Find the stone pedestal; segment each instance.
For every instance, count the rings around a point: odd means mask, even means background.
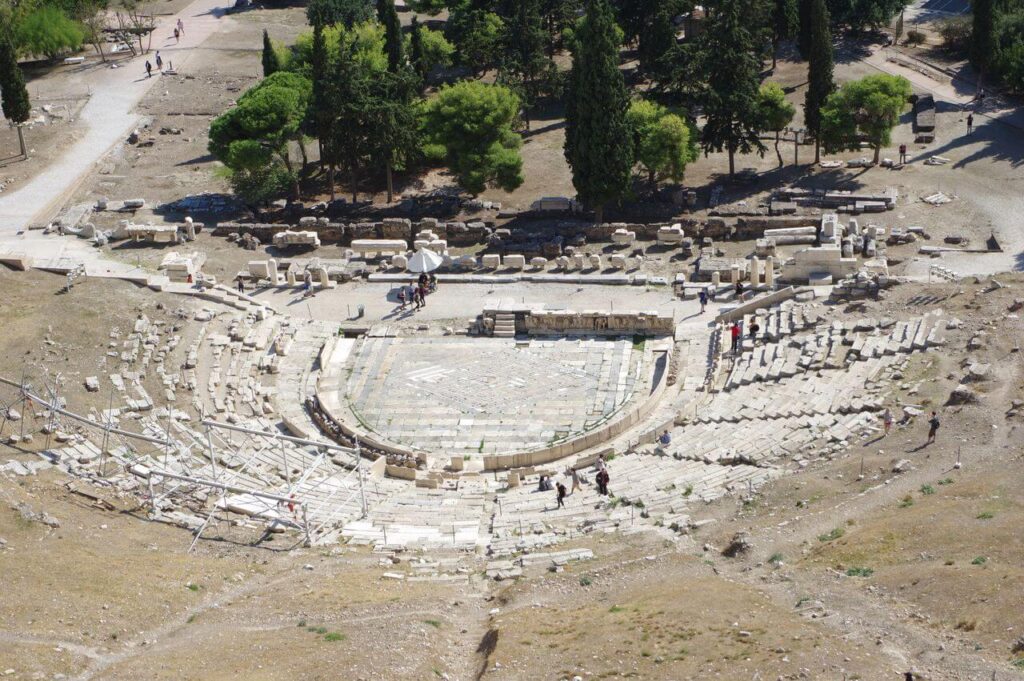
[[[774,286],[774,257],[770,256],[766,259],[765,266],[764,279],[766,285],[770,288]]]
[[[711,285],[716,288],[720,286],[721,282],[720,273],[717,271],[713,271],[711,278]]]
[[[292,287],[296,286],[296,278],[295,273],[293,269],[289,268],[286,273],[286,279],[288,286]]]
[[[750,284],[755,287],[760,285],[760,261],[756,256],[750,259]]]

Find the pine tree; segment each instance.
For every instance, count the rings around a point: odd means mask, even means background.
[[[698,73],[707,73],[707,85],[703,96],[707,120],[703,129],[701,143],[705,153],[724,150],[728,152],[730,177],[735,173],[735,153],[765,152],[765,147],[760,140],[759,130],[758,93],[761,66],[759,52],[761,44],[749,28],[749,18],[745,15],[747,4],[742,0],[721,0],[698,41],[696,65]]]
[[[566,109],[566,130],[565,155],[573,174],[573,184],[584,204],[594,207],[597,222],[602,222],[604,205],[623,196],[629,187],[632,166],[634,162],[632,141],[626,117],[629,99],[622,74],[618,67],[618,45],[613,14],[607,0],[588,0],[586,15],[576,32],[575,49],[569,81]]]
[[[777,65],[778,46],[781,41],[793,38],[798,32],[800,25],[799,11],[797,0],[773,0],[772,9],[772,21],[773,25],[772,40],[772,68],[775,69]]]
[[[378,19],[385,29],[385,49],[388,59],[388,70],[392,73],[398,73],[405,63],[403,39],[400,21],[393,0],[377,0],[377,9]]]
[[[348,171],[353,204],[358,200],[358,186],[361,169],[366,166],[371,152],[371,131],[369,122],[370,96],[368,75],[355,58],[352,45],[341,39],[332,77],[328,107],[332,117],[329,138],[326,144],[330,159]]]
[[[273,46],[272,42],[266,29],[263,30],[263,45],[262,58],[263,76],[267,77],[276,72],[281,70],[281,66],[279,57]]]
[[[540,78],[551,63],[545,53],[547,37],[543,27],[540,11],[540,0],[517,0],[511,15],[505,24],[502,42],[503,54],[501,68],[503,78],[515,89],[520,91],[524,99],[524,112],[528,111],[539,95]],[[530,121],[527,115],[527,128]]]
[[[328,169],[331,200],[334,201],[334,174],[336,162],[329,145],[334,117],[331,112],[331,94],[332,85],[328,74],[329,62],[325,38],[322,24],[316,23],[313,28],[311,63],[312,100],[309,110],[309,122],[313,134],[318,140],[320,151],[320,160],[321,170],[326,162]]]
[[[424,53],[423,44],[422,28],[416,16],[414,16],[410,28],[410,62],[413,68],[422,80],[426,78],[428,71]]]
[[[808,50],[808,89],[805,96],[805,123],[807,130],[815,137],[815,163],[820,163],[821,131],[821,110],[826,100],[834,89],[833,76],[833,48],[829,24],[829,14],[824,0],[811,0],[810,13],[810,40]]]
[[[979,72],[978,87],[980,88],[985,74],[991,66],[995,50],[994,29],[994,0],[972,0],[972,15],[973,13],[970,55],[972,63]]]
[[[9,32],[0,30],[0,98],[2,98],[2,110],[6,119],[16,125],[19,139],[20,150],[21,156],[27,156],[27,152],[21,125],[29,119],[31,112],[31,107],[29,94],[26,88],[22,71],[18,65],[16,53]]]

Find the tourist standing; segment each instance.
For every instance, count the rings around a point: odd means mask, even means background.
[[[731,347],[733,352],[737,352],[741,343],[741,331],[738,323],[734,322],[731,327]]]
[[[735,285],[735,294],[737,302],[741,302],[743,300],[744,288],[742,281],[737,281]]]
[[[399,309],[403,311],[406,307],[407,302],[406,299],[406,290],[404,286],[400,286],[397,295],[397,299],[400,304]]]
[[[759,334],[760,328],[759,324],[755,317],[751,322],[749,330],[749,336],[752,342],[756,345],[757,337],[758,332]]]
[[[595,480],[597,481],[599,494],[606,496],[609,494],[608,484],[610,480],[610,476],[606,468],[602,468],[598,473]]]
[[[158,50],[155,55],[155,59],[156,65],[158,72],[162,72],[162,67],[163,61]]]
[[[932,410],[931,417],[928,422],[929,424],[928,438],[926,444],[929,444],[935,442],[937,431],[940,425],[940,422],[936,412]]]
[[[564,500],[567,495],[567,490],[564,484],[558,482],[556,486],[557,490],[557,507],[562,509],[565,505]]]
[[[972,135],[973,131],[973,123],[974,121],[973,114],[969,114],[967,118],[967,133]]]
[[[882,417],[884,429],[884,435],[887,436],[891,428],[893,421],[893,416],[890,408],[886,407],[883,413]]]
[[[419,287],[419,294],[421,303],[421,307],[425,307],[425,300],[427,293],[427,289],[426,285],[422,284]]]
[[[178,41],[179,43],[180,37],[180,32],[178,28],[175,28],[173,34],[177,45]]]
[[[152,72],[152,64],[147,60],[145,63],[145,69],[147,74],[147,78],[151,78]]]
[[[570,494],[574,493],[576,490],[581,489],[581,484],[580,477],[578,472],[574,467],[570,467],[568,472],[571,478],[572,482],[571,490]]]
[[[698,295],[700,305],[701,307],[700,312],[702,315],[705,311],[708,300],[708,296],[705,289],[701,289]]]
[[[245,289],[244,283],[243,279],[239,276],[237,284],[237,288],[239,293],[244,293]]]
[[[178,18],[176,25],[178,30],[182,36],[183,34],[184,36],[184,24],[182,19]]]

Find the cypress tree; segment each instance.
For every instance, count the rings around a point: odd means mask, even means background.
[[[654,13],[640,34],[638,53],[641,68],[648,77],[654,80],[661,80],[666,71],[665,56],[676,45],[676,33],[668,5],[662,4]]]
[[[311,57],[312,100],[309,109],[309,118],[313,132],[319,141],[321,170],[326,162],[328,169],[331,200],[335,199],[334,188],[334,175],[336,160],[329,145],[334,117],[331,112],[331,84],[327,73],[329,62],[322,24],[316,22],[313,26],[313,35]]]
[[[995,49],[994,44],[994,0],[972,0],[972,29],[970,53],[970,57],[973,64],[979,71],[979,88],[985,74],[990,68]]]
[[[410,28],[410,61],[413,68],[421,79],[425,79],[428,71],[423,49],[422,32],[422,28],[416,16],[414,16]]]
[[[262,58],[263,76],[267,77],[276,72],[281,70],[281,64],[277,52],[275,51],[270,38],[266,29],[263,29],[263,45]]]
[[[2,111],[6,119],[15,124],[18,132],[21,156],[27,156],[23,132],[21,125],[29,119],[31,112],[31,107],[29,94],[25,85],[23,74],[17,62],[17,57],[11,37],[8,31],[0,31],[0,99],[2,99]]]
[[[403,40],[401,25],[393,0],[377,0],[377,12],[379,20],[385,29],[385,50],[388,60],[388,70],[392,73],[398,73],[405,63]]]
[[[826,100],[834,89],[833,76],[833,49],[831,35],[829,28],[829,14],[824,0],[811,0],[810,15],[811,30],[808,57],[809,64],[808,75],[808,87],[805,97],[805,125],[815,138],[815,163],[820,163],[821,110]]]
[[[751,22],[746,14],[748,5],[744,0],[723,0],[717,6],[698,42],[698,71],[708,74],[704,98],[706,122],[702,132],[702,143],[705,153],[724,150],[728,152],[730,177],[735,173],[735,152],[748,153],[755,150],[763,154],[766,148],[760,141],[758,98],[761,62],[759,49],[762,45],[748,27]]]
[[[772,41],[772,68],[775,69],[777,65],[778,46],[781,41],[793,38],[800,26],[800,20],[797,0],[774,0],[772,7],[772,20],[773,24]]]
[[[799,18],[798,19],[797,46],[800,56],[805,59],[809,59],[811,39],[811,6],[812,0],[797,0]]]
[[[523,95],[525,113],[532,106],[539,94],[540,78],[550,63],[545,53],[547,38],[542,23],[540,8],[540,0],[518,0],[510,16],[505,24],[505,30],[502,42],[503,54],[501,67],[502,75]],[[527,116],[527,128],[530,123]]]
[[[586,15],[577,29],[566,107],[566,125],[565,156],[572,170],[574,186],[584,204],[594,207],[597,222],[602,222],[604,205],[623,196],[628,189],[634,161],[632,139],[626,117],[629,99],[622,74],[618,67],[618,45],[613,14],[607,0],[588,0]]]

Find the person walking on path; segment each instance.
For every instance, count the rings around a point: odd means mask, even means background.
[[[244,283],[243,279],[239,277],[238,280],[237,284],[237,288],[239,293],[244,293],[245,289]]]
[[[741,341],[741,331],[738,323],[734,322],[731,327],[731,348],[734,353],[738,351]]]
[[[160,55],[159,51],[157,51],[155,57],[156,65],[158,72],[162,72],[163,61]]]
[[[397,295],[397,299],[399,303],[399,309],[404,310],[407,304],[406,297],[406,290],[404,286],[400,286]]]
[[[147,78],[151,78],[152,74],[152,64],[147,60],[145,63],[145,69],[147,74]]]
[[[929,427],[928,438],[926,444],[929,444],[935,442],[937,431],[939,429],[940,423],[937,413],[933,411],[929,420]]]
[[[967,118],[967,134],[973,134],[973,125],[974,119],[973,114],[969,114]]]
[[[176,43],[177,44],[180,40],[180,32],[178,28],[175,28],[173,33]]]
[[[698,296],[700,305],[701,306],[700,313],[701,314],[705,313],[706,306],[708,301],[708,297],[707,293],[705,289],[701,289]]]
[[[425,302],[427,291],[426,285],[421,284],[419,287],[419,295],[421,303],[421,307],[425,307]]]
[[[567,495],[567,490],[564,484],[559,481],[556,486],[557,492],[557,507],[562,509],[565,505],[564,500]]]
[[[884,435],[887,436],[891,428],[893,421],[893,416],[890,408],[886,407],[883,413],[882,417],[884,429]]]
[[[907,155],[906,157],[907,152],[907,148],[906,144],[899,144],[899,163],[902,165],[906,163]]]
[[[184,25],[183,20],[179,17],[176,23],[177,28],[181,36],[182,35],[183,36],[185,32],[184,29]]]
[[[578,472],[575,468],[569,467],[568,473],[571,478],[572,483],[571,488],[570,495],[581,488],[580,476]]]
[[[735,295],[737,302],[742,302],[744,293],[744,287],[742,281],[737,281],[735,285]]]
[[[606,497],[609,493],[608,484],[610,477],[606,469],[602,468],[597,474],[596,479],[599,494]]]

